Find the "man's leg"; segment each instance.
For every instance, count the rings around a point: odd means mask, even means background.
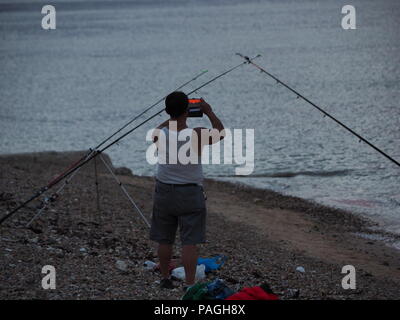
[[[193,285],[195,282],[196,267],[197,267],[198,254],[196,245],[184,245],[182,249],[182,262],[184,266],[186,279],[186,284],[189,285]]]
[[[160,269],[163,279],[168,279],[169,277],[169,267],[172,256],[172,245],[170,244],[164,244],[160,243],[158,249],[158,255],[160,263]]]

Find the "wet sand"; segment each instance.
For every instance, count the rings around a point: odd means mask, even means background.
[[[400,295],[400,252],[382,242],[358,237],[353,233],[375,234],[369,229],[374,224],[354,214],[274,192],[223,182],[206,180],[205,185],[208,201],[207,243],[200,246],[200,255],[206,257],[223,254],[229,258],[221,270],[207,276],[208,281],[220,277],[234,290],[267,282],[281,299],[398,299]],[[29,228],[24,227],[41,206],[41,201],[34,201],[0,226],[0,299],[179,299],[183,293],[180,287],[171,291],[158,289],[159,274],[144,269],[143,262],[147,260],[157,261],[154,244],[148,238],[148,228],[126,198],[112,176],[98,160],[99,208],[97,202],[93,161],[83,167],[61,194]],[[0,156],[0,215],[15,207],[81,156],[81,152],[41,153]],[[151,213],[154,178],[133,176],[128,169],[112,168],[148,219]],[[41,268],[45,265],[54,265],[57,272],[57,290],[43,290],[41,286]],[[343,290],[341,283],[344,274],[340,273],[344,265],[355,266],[357,289]],[[127,270],[118,269],[116,261],[124,261]],[[178,239],[174,259],[180,260]],[[299,265],[305,269],[304,274],[295,270]]]

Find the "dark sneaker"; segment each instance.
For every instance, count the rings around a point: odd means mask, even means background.
[[[170,279],[163,279],[162,281],[161,279],[160,286],[161,288],[170,289],[175,289],[176,287]]]

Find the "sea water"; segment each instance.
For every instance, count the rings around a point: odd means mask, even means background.
[[[212,77],[241,61],[236,51],[250,56],[261,54],[258,63],[395,158],[400,161],[400,2],[395,0],[375,1],[371,0],[351,1],[356,10],[356,30],[344,30],[341,26],[343,2],[337,1],[223,1],[219,0],[175,1],[51,1],[56,9],[56,30],[43,30],[41,25],[43,1],[8,1],[0,0],[0,153],[81,150],[94,146],[140,111],[206,68],[209,72],[184,89],[187,93]],[[306,103],[250,66],[244,66],[192,95],[207,99],[227,128],[255,128],[255,166],[253,174],[247,177],[234,177],[235,165],[205,166],[204,170],[207,177],[240,182],[313,200],[325,204],[358,212],[375,220],[388,230],[400,233],[400,168],[363,143]],[[107,151],[116,165],[130,167],[135,174],[152,175],[155,168],[146,162],[145,152],[149,144],[145,139],[145,132],[167,118],[163,115],[151,121]],[[207,125],[206,119],[189,121],[191,125]]]

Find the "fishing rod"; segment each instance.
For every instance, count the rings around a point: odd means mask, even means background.
[[[164,100],[165,100],[166,96],[164,96],[156,102],[146,108],[141,112],[126,123],[112,134],[101,141],[96,147],[89,149],[88,153],[87,153],[78,160],[72,164],[65,170],[48,183],[48,187],[52,185],[52,183],[62,176],[71,169],[73,168],[82,161],[91,156],[94,151],[98,149],[108,141],[140,117],[147,112],[152,109],[159,104]],[[208,72],[208,70],[204,70],[191,79],[187,81],[175,89],[174,91],[178,91],[192,82],[196,80],[203,75]]]
[[[101,141],[96,147],[90,148],[88,152],[79,159],[73,163],[57,176],[50,181],[47,185],[43,187],[30,198],[18,207],[16,209],[12,214],[28,204],[39,197],[44,193],[50,189],[56,184],[63,179],[64,175],[74,168],[82,162],[90,158],[95,152],[99,148],[116,135],[144,114],[162,102],[166,97],[166,95],[156,102],[146,108],[141,112],[126,123],[112,134]],[[208,72],[208,70],[203,70],[193,78],[187,81],[175,89],[174,91],[178,91],[192,82],[196,80],[201,76]],[[64,188],[68,184],[75,174],[70,176],[54,195],[50,198],[57,198],[59,194]],[[49,203],[47,201],[31,221],[26,225],[28,226],[34,220],[36,216],[40,215],[41,213]],[[4,220],[0,219],[0,225]],[[9,217],[5,216],[6,220]]]
[[[106,138],[94,148],[96,150],[100,148],[106,142],[112,138],[120,132],[125,128],[144,114],[159,104],[163,101],[164,101],[167,96],[167,95],[160,99],[144,110],[139,114],[129,121],[126,124],[116,131],[113,134]],[[174,90],[172,91],[177,91],[181,89],[197,79],[201,76],[208,72],[208,70],[203,70],[203,71],[190,80],[186,82]]]
[[[41,189],[30,198],[6,215],[0,219],[0,225],[6,220],[13,215],[18,211],[29,203],[37,198],[44,192],[48,190],[56,185],[62,180],[67,177],[87,163],[95,157],[102,153],[109,148],[120,141],[125,137],[143,125],[163,112],[165,108],[163,108],[142,122],[99,150],[94,150],[88,157],[66,172],[61,176],[57,178],[49,185]],[[221,73],[190,92],[187,94],[189,95],[197,91],[213,82],[243,65],[249,63],[248,61],[251,61],[259,57],[259,55],[249,59]]]
[[[95,151],[97,149],[102,146],[102,145],[124,129],[144,114],[162,102],[166,97],[166,95],[145,109],[140,113],[126,123],[112,134],[104,139],[94,148],[90,148],[88,152],[75,162],[73,163],[57,176],[50,181],[47,186],[40,189],[38,193],[34,195],[34,199],[42,194],[52,187],[52,185],[66,173],[77,165],[84,160],[90,157]],[[178,91],[192,82],[196,80],[201,76],[208,72],[208,70],[204,70],[198,74],[175,89],[174,91]],[[56,199],[64,188],[70,181],[74,176],[75,174],[70,176],[58,190],[50,198]],[[27,226],[29,226],[34,219],[41,214],[41,213],[47,206],[50,202],[45,202],[43,206],[35,217],[30,220]],[[0,222],[1,225],[1,219]]]
[[[270,73],[260,66],[254,63],[250,58],[239,53],[235,53],[244,59],[247,63],[252,65],[258,69],[263,73],[267,75],[297,95],[298,98],[301,98],[321,112],[326,116],[333,120],[352,134],[356,136],[359,140],[364,142],[375,150],[400,167],[400,163],[379,148],[347,126],[333,116],[311,101],[307,98],[302,95],[285,83]],[[257,55],[260,56],[262,55]]]

